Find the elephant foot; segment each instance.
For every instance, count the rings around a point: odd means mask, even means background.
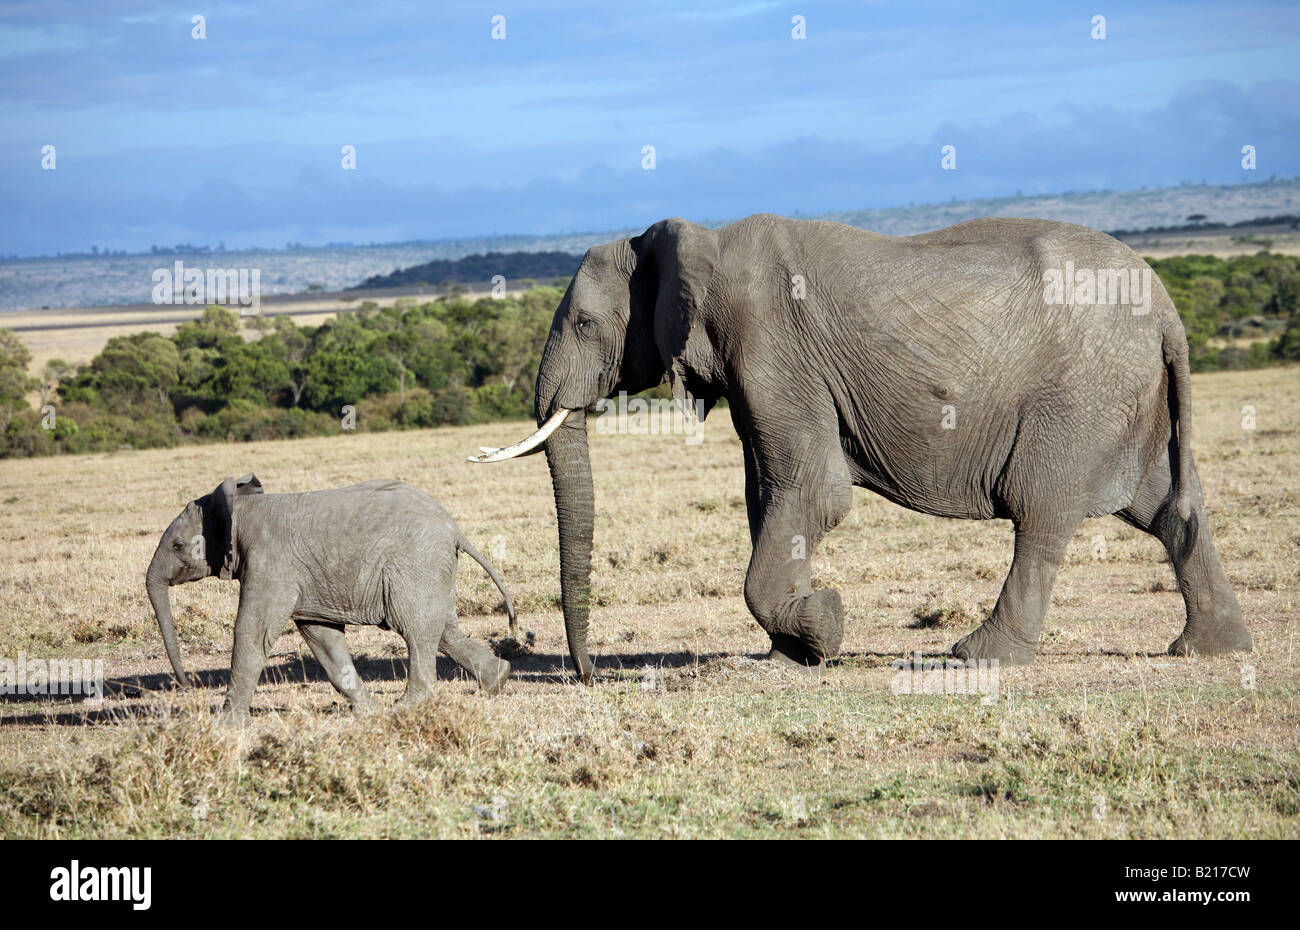
[[[961,660],[990,661],[996,660],[1002,665],[1029,665],[1034,661],[1036,649],[1035,645],[1011,638],[986,621],[979,627],[953,645],[952,654]]]
[[[1219,655],[1237,652],[1249,652],[1253,650],[1253,640],[1242,623],[1235,621],[1228,623],[1211,625],[1204,622],[1189,622],[1183,632],[1168,648],[1169,654],[1178,656]]]
[[[778,634],[772,637],[772,647],[765,659],[778,666],[795,670],[814,679],[819,679],[823,676],[826,666],[825,660],[816,654],[803,642],[793,637]]]
[[[804,599],[799,609],[796,619],[797,638],[808,648],[819,661],[833,658],[839,653],[843,634],[843,608],[839,592],[834,589],[824,589],[815,592]]]
[[[419,690],[412,690],[409,685],[402,698],[397,702],[396,706],[400,708],[407,709],[416,707],[428,700],[432,696],[427,687]]]
[[[217,715],[217,722],[219,726],[228,729],[242,729],[250,723],[251,717],[248,708],[236,709],[225,703]]]
[[[495,659],[493,664],[489,666],[479,678],[481,690],[487,697],[492,697],[499,693],[511,672],[511,665],[507,660]]]

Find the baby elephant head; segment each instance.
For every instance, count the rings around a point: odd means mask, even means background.
[[[238,569],[237,526],[234,502],[237,496],[262,493],[262,484],[251,473],[238,479],[228,478],[211,493],[189,503],[163,534],[147,571],[146,588],[158,622],[168,656],[180,685],[189,685],[191,681],[184,669],[178,649],[170,605],[168,587],[215,575],[223,579],[233,578]]]

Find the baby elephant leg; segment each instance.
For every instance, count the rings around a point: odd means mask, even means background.
[[[499,658],[484,644],[468,637],[460,628],[453,613],[445,626],[441,642],[441,649],[477,680],[484,693],[492,697],[501,690],[511,670],[510,663]]]
[[[288,624],[292,607],[291,592],[241,582],[239,610],[235,622],[230,683],[221,716],[230,724],[247,723],[252,696],[276,639]]]
[[[352,661],[347,647],[342,625],[302,620],[297,620],[297,626],[323,668],[331,684],[359,710],[367,709],[372,706],[371,697],[363,686]]]

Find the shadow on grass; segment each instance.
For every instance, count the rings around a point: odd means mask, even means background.
[[[0,727],[39,726],[89,726],[162,718],[171,712],[163,705],[136,702],[155,694],[177,690],[172,672],[105,679],[102,701],[94,700],[82,681],[59,681],[49,687],[56,694],[17,694],[0,697],[0,713],[17,704],[31,709],[27,714],[0,716]],[[727,657],[728,653],[698,654],[689,652],[647,653],[602,656],[596,660],[597,677],[617,677],[618,672],[634,671],[648,666],[663,669],[683,668]],[[543,684],[576,685],[568,655],[525,653],[512,658],[511,680]],[[258,685],[298,685],[329,682],[318,661],[303,655],[294,655],[265,667]],[[356,656],[353,661],[362,682],[406,682],[408,661],[402,657]],[[223,695],[230,682],[229,668],[211,668],[189,672],[200,684],[194,691],[211,691],[213,700]],[[438,679],[470,681],[468,674],[449,658],[439,655],[437,659]],[[250,710],[253,715],[270,712],[275,708],[255,707]]]
[[[1185,656],[1174,655],[1165,650],[1158,649],[1154,651],[1104,649],[1088,655],[1097,655],[1129,659],[1151,659],[1177,661],[1185,660]]]
[[[918,652],[922,661],[927,661],[952,662],[956,661],[950,651],[933,651],[911,650],[904,653],[895,652],[867,651],[844,652],[827,662],[828,667],[868,668],[889,667],[893,662],[914,660]]]

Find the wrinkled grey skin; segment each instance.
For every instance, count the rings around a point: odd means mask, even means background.
[[[1068,541],[1083,519],[1111,513],[1158,538],[1169,553],[1187,609],[1186,627],[1169,649],[1175,655],[1248,650],[1252,645],[1215,550],[1191,453],[1186,336],[1172,302],[1154,274],[1149,312],[1135,314],[1133,305],[1052,304],[1044,298],[1046,269],[1147,269],[1140,257],[1111,237],[1082,227],[1037,219],[982,219],[914,237],[888,237],[833,223],[756,215],[714,231],[679,219],[662,220],[642,234],[589,249],[555,316],[535,385],[538,424],[563,407],[575,411],[545,443],[558,513],[563,608],[570,652],[581,678],[589,681],[593,666],[586,645],[594,504],[584,414],[601,398],[671,380],[675,397],[702,400],[706,409],[725,396],[744,449],[747,506],[753,551],[744,586],[746,604],[772,641],[771,659],[816,666],[839,651],[843,624],[842,600],[835,589],[812,590],[809,558],[793,558],[801,536],[807,552],[849,512],[852,486],[866,487],[907,508],[943,517],[1011,520],[1016,531],[1013,563],[991,617],[952,648],[957,657],[1028,664],[1034,655],[1051,589]],[[807,294],[798,300],[796,275],[802,277]],[[949,409],[956,428],[942,428]]]
[[[373,480],[342,489],[294,494],[263,494],[260,482],[252,475],[228,479],[208,495],[191,502],[164,532],[147,572],[146,585],[173,669],[181,684],[190,684],[176,643],[168,587],[212,576],[240,581],[239,609],[235,624],[231,680],[224,708],[235,719],[246,719],[255,686],[272,647],[291,619],[295,622],[335,688],[358,707],[372,703],[352,663],[343,632],[343,624],[373,624],[403,635],[409,649],[409,670],[404,702],[413,703],[427,696],[429,682],[436,680],[436,654],[439,647],[472,674],[489,695],[500,691],[511,666],[460,630],[455,613],[455,576],[459,551],[465,551],[487,571],[504,597],[512,631],[517,624],[512,601],[493,567],[466,539],[450,516],[428,495],[396,480]]]

